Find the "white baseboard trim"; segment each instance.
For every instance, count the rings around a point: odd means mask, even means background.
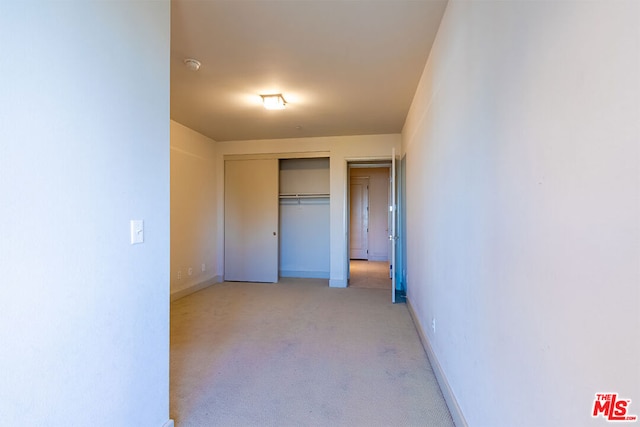
[[[221,283],[223,280],[222,276],[216,276],[212,278],[203,282],[198,283],[190,286],[184,289],[171,293],[170,300],[172,302],[179,299],[196,292],[217,283]]]
[[[329,271],[299,271],[281,270],[279,273],[280,277],[306,278],[312,278],[329,279]]]
[[[389,261],[389,258],[386,256],[379,256],[371,255],[370,257],[369,255],[368,261],[373,261],[378,262],[385,261]]]
[[[458,404],[454,394],[450,386],[435,354],[432,349],[430,344],[414,310],[409,299],[407,297],[407,306],[421,341],[439,385],[456,427],[469,427]]]
[[[174,420],[170,419],[168,421],[164,423],[163,427],[174,427]]]
[[[329,281],[329,285],[330,287],[341,288],[346,288],[347,286],[347,280],[345,279],[330,279]]]

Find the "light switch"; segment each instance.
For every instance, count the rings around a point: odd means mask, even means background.
[[[131,244],[136,244],[144,242],[144,229],[143,220],[131,220],[130,222]]]

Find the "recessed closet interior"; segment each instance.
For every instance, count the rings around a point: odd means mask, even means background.
[[[330,180],[329,157],[316,158],[281,159],[279,169],[279,273],[280,277],[329,278],[330,268],[330,213],[329,196]]]

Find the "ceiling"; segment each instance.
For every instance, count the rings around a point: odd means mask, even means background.
[[[326,136],[400,133],[446,5],[445,0],[172,0],[171,21],[171,118],[217,141]],[[268,111],[262,108],[260,94],[282,93],[288,104],[285,110]],[[183,63],[185,58],[195,58],[203,64],[198,72],[188,70]]]

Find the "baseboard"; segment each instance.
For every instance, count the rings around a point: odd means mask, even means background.
[[[346,288],[347,286],[347,280],[345,279],[330,279],[329,281],[329,285],[330,287],[341,288]]]
[[[368,261],[382,262],[383,261],[389,261],[389,258],[386,256],[379,256],[371,255],[370,257],[369,255]]]
[[[432,349],[430,344],[414,310],[409,299],[407,299],[407,306],[423,346],[446,402],[456,427],[468,427],[467,423],[450,386],[435,354]]]
[[[223,280],[222,276],[216,276],[203,282],[198,283],[190,286],[184,289],[171,293],[170,299],[172,302],[179,299],[196,292],[217,283],[221,283]]]
[[[306,278],[312,278],[329,279],[329,271],[296,271],[282,270],[278,273],[280,277]]]
[[[165,427],[174,427],[174,420],[170,419],[162,426]]]

